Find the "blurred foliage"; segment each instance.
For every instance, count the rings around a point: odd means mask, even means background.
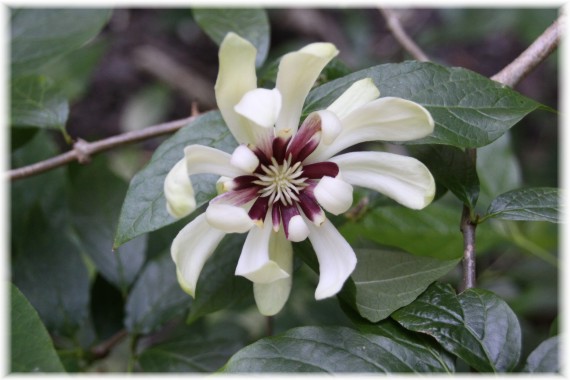
[[[142,235],[114,251],[112,246],[121,208],[133,176],[146,185],[166,172],[181,153],[175,150],[189,142],[228,137],[218,114],[212,111],[156,149],[167,138],[158,138],[102,155],[87,165],[74,164],[10,183],[11,314],[12,372],[43,371],[94,372],[212,372],[223,367],[226,372],[248,370],[293,370],[283,359],[258,360],[270,346],[281,348],[297,362],[304,358],[299,338],[307,339],[317,354],[311,360],[323,370],[368,370],[366,348],[375,353],[397,352],[414,361],[373,362],[390,370],[460,371],[464,362],[454,360],[449,351],[480,370],[512,370],[515,364],[514,354],[506,361],[463,355],[439,335],[435,340],[411,331],[422,302],[435,294],[444,306],[477,294],[484,304],[495,304],[484,328],[508,319],[509,326],[520,326],[522,341],[517,370],[547,372],[559,369],[554,361],[558,338],[546,339],[558,332],[558,226],[552,223],[488,219],[477,228],[478,289],[457,295],[447,286],[435,285],[415,299],[436,277],[458,288],[460,277],[456,271],[441,277],[462,254],[462,239],[459,229],[462,201],[469,201],[474,214],[483,215],[498,195],[524,187],[558,187],[558,115],[541,110],[531,113],[501,137],[478,150],[476,179],[471,173],[456,184],[444,170],[436,176],[440,198],[424,211],[410,211],[362,190],[354,195],[360,209],[348,218],[334,218],[349,242],[361,251],[362,261],[390,272],[390,265],[413,262],[414,273],[394,272],[385,284],[361,268],[340,297],[316,302],[313,294],[319,277],[311,270],[312,252],[296,244],[303,262],[297,258],[291,297],[283,310],[271,320],[262,317],[254,306],[250,283],[233,275],[242,240],[229,236],[206,266],[198,287],[200,295],[195,301],[180,290],[168,249],[173,238],[188,220],[159,222],[120,241]],[[140,64],[140,48],[152,45],[213,87],[217,70],[217,31],[201,29],[207,21],[194,21],[199,13],[181,9],[150,9],[84,10],[61,18],[58,10],[14,9],[11,14],[12,47],[20,45],[14,57],[25,61],[11,76],[10,166],[15,168],[43,160],[70,149],[70,141],[51,128],[62,128],[71,139],[95,140],[160,122],[186,117],[191,111],[191,100],[171,84]],[[284,53],[314,41],[326,40],[335,43],[342,53],[323,71],[318,84],[329,84],[313,93],[313,98],[340,83],[347,74],[373,66],[399,69],[403,66],[376,66],[411,59],[393,39],[377,9],[260,9],[252,19],[267,24],[268,33],[257,36],[270,50],[260,52],[259,85],[270,89],[274,84],[278,59]],[[445,66],[457,66],[489,77],[510,62],[556,18],[557,9],[449,9],[398,9],[403,25],[434,61]],[[558,64],[554,54],[516,88],[532,104],[520,116],[534,109],[535,102],[553,107],[558,103]],[[372,323],[370,316],[381,306],[376,299],[368,313],[355,314],[370,305],[360,302],[350,291],[360,290],[394,295],[411,283],[413,294],[393,302],[388,313],[407,304],[395,317]],[[440,153],[439,167],[452,163],[450,172],[463,172],[462,149],[428,147]],[[397,275],[422,277],[421,282],[396,282]],[[149,194],[143,190],[135,204],[144,209]],[[337,367],[346,350],[351,354],[350,366]],[[341,335],[348,346],[328,348]],[[481,310],[464,310],[467,320]],[[169,156],[169,162],[156,163],[163,153]],[[231,151],[232,144],[222,139],[218,142]],[[41,14],[46,23],[32,23]],[[192,127],[203,127],[199,136]],[[40,86],[42,91],[23,91]],[[411,146],[408,153],[420,156]]]

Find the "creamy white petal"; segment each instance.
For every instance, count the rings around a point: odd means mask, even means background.
[[[380,93],[378,89],[371,78],[366,78],[353,83],[339,98],[338,98],[326,109],[333,112],[341,119],[345,117],[353,111],[362,106],[379,97]]]
[[[256,169],[259,164],[259,159],[247,146],[243,145],[239,145],[234,151],[231,156],[230,163],[234,166],[248,173],[252,173]]]
[[[270,258],[278,264],[290,276],[268,283],[254,283],[253,286],[255,300],[260,313],[266,316],[271,316],[276,314],[282,309],[289,297],[292,284],[293,256],[292,244],[285,237],[282,229],[276,233],[272,233],[269,244],[270,248]]]
[[[269,89],[260,88],[248,91],[234,108],[236,112],[258,125],[265,128],[272,128],[277,120],[282,104],[281,95],[277,89]]]
[[[207,222],[204,214],[201,214],[182,229],[175,238],[171,246],[171,256],[176,265],[177,269],[178,278],[182,288],[193,297],[195,297],[196,287],[200,273],[205,263],[215,250],[225,234],[224,232],[211,227]]]
[[[338,137],[342,130],[342,125],[340,120],[335,113],[327,110],[316,111],[321,120],[321,135],[322,143],[326,144],[330,144]]]
[[[299,242],[304,240],[308,237],[309,233],[309,228],[308,230],[307,224],[301,215],[295,215],[289,220],[288,229],[288,240],[294,242]]]
[[[405,206],[414,209],[421,209],[427,206],[432,201],[435,194],[435,182],[427,167],[415,158],[382,152],[352,152],[333,157],[329,160],[338,164],[344,180],[354,185],[369,188],[384,194]]]
[[[357,261],[356,256],[352,248],[328,219],[322,225],[317,227],[311,223],[307,223],[310,230],[309,238],[317,256],[319,264],[319,282],[314,297],[318,300],[333,296],[341,290],[344,283],[353,271]]]
[[[320,205],[327,211],[335,215],[341,214],[347,211],[352,206],[353,200],[353,188],[350,184],[339,178],[335,178],[327,176],[324,176],[315,187],[314,192],[315,197]]]
[[[289,277],[289,274],[280,267],[278,263],[271,259],[270,254],[270,238],[273,231],[271,220],[267,219],[262,227],[255,227],[250,230],[245,241],[236,269],[235,274],[245,277],[255,283],[269,283],[284,278]]]
[[[342,150],[359,143],[370,141],[406,141],[418,139],[426,136],[433,132],[434,122],[429,112],[419,104],[400,98],[385,97],[370,102],[352,112],[341,120],[343,130],[331,145],[321,144],[308,158],[307,162],[316,162],[326,160]]]
[[[187,171],[185,158],[176,163],[175,165],[166,176],[164,184],[164,191],[167,204],[167,210],[169,214],[176,218],[181,218],[188,215],[196,209],[196,202],[193,187]]]
[[[277,133],[281,136],[292,136],[297,130],[303,105],[306,97],[311,89],[323,68],[339,53],[335,46],[329,43],[313,43],[295,52],[289,53],[282,57],[280,63],[276,81],[276,87],[282,95],[282,106],[280,114],[276,124]]]
[[[231,164],[231,155],[227,153],[217,149],[201,145],[189,145],[184,150],[187,170],[189,175],[206,173],[210,173],[233,178],[247,173]]]
[[[216,203],[210,202],[205,212],[208,223],[213,227],[223,231],[226,233],[243,233],[248,231],[252,228],[254,224],[247,212],[243,207],[220,203]]]
[[[231,32],[226,35],[220,46],[219,55],[219,68],[217,80],[215,86],[216,101],[219,109],[229,129],[239,143],[255,143],[254,139],[250,132],[250,122],[234,110],[234,106],[241,100],[245,93],[254,89],[257,87],[257,81],[255,68],[256,48],[248,41],[240,37],[236,34]]]

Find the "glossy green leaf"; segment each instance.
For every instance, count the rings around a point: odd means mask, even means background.
[[[163,191],[164,179],[170,170],[184,155],[183,150],[185,146],[193,144],[201,144],[216,148],[230,153],[238,145],[227,128],[219,112],[213,111],[202,115],[193,122],[184,127],[158,147],[150,161],[131,181],[122,207],[114,243],[115,248],[142,234],[159,229],[176,221],[166,210],[166,201]],[[215,193],[215,176],[201,175],[200,180],[194,180],[193,183],[198,207],[208,201]]]
[[[393,337],[360,332],[346,327],[299,327],[274,337],[264,338],[241,350],[231,358],[222,371],[228,373],[290,372],[361,373],[366,372],[381,373],[404,372],[410,373],[445,372],[449,369],[431,353],[422,348],[414,347],[408,344],[403,344]]]
[[[41,372],[65,372],[54,348],[53,343],[46,329],[42,323],[37,312],[28,301],[25,297],[15,286],[10,285],[10,318],[11,322],[10,331],[10,370],[12,373],[17,372]]]
[[[390,318],[388,318],[376,323],[372,323],[359,315],[345,303],[341,303],[342,308],[360,332],[378,335],[387,337],[397,342],[403,346],[409,347],[427,357],[431,356],[442,364],[446,372],[452,373],[455,369],[455,358],[441,347],[434,339],[423,334],[417,334],[407,330]]]
[[[11,74],[17,76],[28,73],[39,73],[42,66],[83,45],[96,36],[108,20],[111,14],[110,10],[101,9],[73,8],[64,9],[48,8],[19,8],[11,10],[10,17],[10,44]]]
[[[180,289],[177,279],[175,266],[169,254],[164,254],[159,258],[149,261],[135,283],[128,297],[126,307],[125,326],[130,333],[145,334],[154,331],[173,318],[185,313],[192,299]]]
[[[373,322],[377,322],[387,317],[396,310],[410,303],[432,283],[455,267],[460,259],[446,260],[440,260],[432,258],[416,256],[403,252],[383,250],[367,250],[361,249],[356,251],[358,260],[356,268],[351,275],[350,280],[343,289],[340,296],[363,317]]]
[[[247,334],[244,330],[234,323],[223,320],[215,324],[208,325],[201,323],[190,326],[179,326],[158,344],[144,350],[138,357],[138,362],[144,372],[157,373],[167,372],[171,373],[192,372],[213,372],[223,366],[232,355],[245,345]]]
[[[216,44],[220,45],[227,33],[234,32],[252,43],[257,48],[256,66],[260,67],[266,59],[269,47],[270,37],[270,28],[268,18],[265,10],[252,8],[241,9],[237,8],[193,8],[193,15],[196,22],[201,28]]]
[[[104,157],[98,157],[89,166],[76,166],[77,172],[72,178],[70,186],[70,204],[73,226],[85,251],[93,261],[97,268],[106,279],[125,293],[144,263],[145,259],[146,236],[141,236],[127,243],[116,250],[112,250],[113,237],[121,205],[127,189],[127,184],[111,172]]]
[[[39,207],[35,207],[30,214],[26,231],[28,238],[23,241],[12,261],[13,282],[22,292],[38,312],[49,331],[66,336],[72,336],[86,320],[88,314],[89,296],[89,279],[86,267],[80,252],[72,240],[68,231],[61,225],[53,225],[51,220],[43,213]]]
[[[399,206],[378,207],[368,212],[359,220],[346,222],[340,229],[342,233],[353,246],[359,246],[369,240],[382,245],[402,249],[415,255],[432,257],[447,260],[461,257],[463,253],[463,240],[459,228],[459,223],[461,216],[461,207],[453,207],[440,202],[436,202],[422,210],[412,210]],[[483,251],[494,245],[502,239],[498,232],[493,230],[490,225],[482,224],[477,228],[478,244],[478,251]]]
[[[500,195],[492,202],[487,211],[487,217],[510,220],[545,221],[557,223],[560,219],[560,201],[561,195],[558,188],[548,188],[529,188],[513,190]]]
[[[188,317],[187,323],[191,323],[200,317],[213,312],[231,307],[242,301],[248,297],[252,298],[253,292],[251,282],[240,276],[235,275],[236,268],[243,245],[245,234],[230,234],[224,238],[212,256],[206,263],[200,275],[196,291],[196,298],[192,303]]]
[[[560,364],[559,359],[561,354],[559,348],[559,336],[554,336],[541,343],[528,357],[522,372],[537,373],[549,373],[560,372]]]
[[[433,134],[423,139],[411,143],[445,144],[463,148],[485,146],[500,137],[527,114],[541,107],[541,105],[511,89],[478,74],[463,68],[451,68],[428,62],[407,61],[402,63],[381,65],[359,71],[316,88],[308,95],[304,113],[328,107],[351,84],[357,80],[368,77],[372,78],[383,96],[394,96],[414,101],[426,107],[432,115],[436,124]]]
[[[479,193],[479,181],[474,161],[468,157],[467,153],[458,148],[442,145],[410,146],[413,155],[426,165],[434,177],[437,183],[442,185],[449,190],[461,201],[473,209],[477,201]]]
[[[406,329],[431,335],[447,350],[460,358],[480,372],[505,372],[513,370],[518,363],[521,350],[521,331],[519,323],[515,314],[504,301],[491,292],[481,289],[469,289],[458,295],[450,285],[436,284],[432,286],[413,303],[395,312],[392,317]]]
[[[50,128],[64,130],[65,125],[69,114],[69,108],[67,100],[65,97],[50,79],[42,76],[26,76],[13,79],[10,85],[10,107],[11,111],[10,120],[10,125],[14,127],[27,127]]]

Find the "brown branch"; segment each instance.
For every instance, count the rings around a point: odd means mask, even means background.
[[[124,340],[128,336],[128,332],[124,329],[119,331],[107,340],[103,342],[96,346],[92,347],[90,351],[94,359],[100,359],[106,357],[115,346]]]
[[[73,145],[73,150],[40,162],[8,171],[6,176],[12,181],[44,172],[75,161],[82,163],[88,163],[92,155],[100,152],[109,150],[119,146],[145,140],[162,135],[174,132],[194,120],[197,116],[192,116],[187,118],[156,125],[140,130],[129,132],[90,143],[80,139]]]
[[[395,38],[406,51],[413,56],[416,60],[421,61],[428,61],[430,60],[426,54],[422,50],[408,35],[404,29],[397,15],[393,10],[382,8],[379,9],[387,23],[388,28],[391,32]]]
[[[562,31],[565,25],[566,16],[563,12],[558,19],[522,53],[517,58],[498,73],[490,78],[507,86],[513,87],[523,79],[534,69],[541,63],[555,50],[559,43]]]

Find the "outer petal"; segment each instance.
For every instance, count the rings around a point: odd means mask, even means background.
[[[383,152],[354,152],[332,157],[330,161],[337,163],[345,181],[355,185],[372,189],[386,195],[407,207],[414,209],[422,209],[432,201],[435,194],[435,182],[427,167],[414,158]]]
[[[240,37],[234,33],[228,33],[220,45],[219,56],[219,70],[217,80],[215,86],[215,91],[217,104],[228,127],[236,139],[240,143],[254,143],[253,137],[250,133],[249,121],[245,119],[234,110],[234,106],[241,100],[245,93],[254,89],[257,87],[257,81],[255,69],[256,49],[250,42]]]
[[[224,236],[224,232],[211,227],[207,222],[204,213],[197,217],[180,231],[174,240],[171,247],[171,255],[176,265],[178,278],[182,288],[193,297],[195,297],[196,285],[201,271],[206,261],[212,254]]]
[[[251,281],[255,283],[269,283],[284,278],[289,277],[289,273],[282,269],[277,262],[272,259],[270,253],[270,238],[273,230],[271,221],[268,218],[261,228],[257,227],[252,228],[248,234],[237,265],[235,274],[246,277]]]
[[[189,175],[205,173],[211,173],[232,178],[245,174],[246,172],[232,165],[231,164],[231,155],[218,149],[200,145],[192,145],[186,147],[184,150],[187,170]]]
[[[434,123],[430,114],[425,108],[418,104],[401,98],[385,97],[370,102],[352,112],[341,120],[343,129],[339,136],[329,145],[321,144],[309,158],[307,162],[313,162],[326,160],[344,149],[359,143],[370,141],[406,141],[418,139],[426,136],[433,132]]]
[[[277,314],[282,308],[289,297],[292,284],[293,254],[292,245],[285,237],[282,228],[279,232],[271,234],[269,245],[270,249],[270,258],[278,264],[290,276],[268,283],[253,283],[255,300],[260,313],[266,316],[271,316]]]
[[[280,63],[276,81],[276,87],[281,93],[283,100],[282,109],[276,124],[277,132],[282,136],[291,136],[296,132],[298,126],[303,104],[307,95],[324,67],[339,53],[335,46],[329,43],[313,43],[305,47],[298,51],[287,54],[282,58]]]
[[[340,291],[344,283],[353,271],[357,261],[355,253],[351,247],[329,220],[326,220],[321,226],[317,227],[311,223],[307,223],[310,230],[309,238],[317,256],[319,263],[320,278],[314,297],[318,300],[330,297],[334,295]]]
[[[378,89],[371,78],[366,78],[353,83],[339,98],[338,98],[326,109],[334,113],[341,119],[345,117],[353,111],[379,97],[380,93]]]
[[[181,218],[190,214],[196,207],[196,203],[192,184],[187,171],[186,164],[186,160],[182,159],[172,168],[165,178],[164,187],[164,191],[167,202],[167,210],[174,218]]]

